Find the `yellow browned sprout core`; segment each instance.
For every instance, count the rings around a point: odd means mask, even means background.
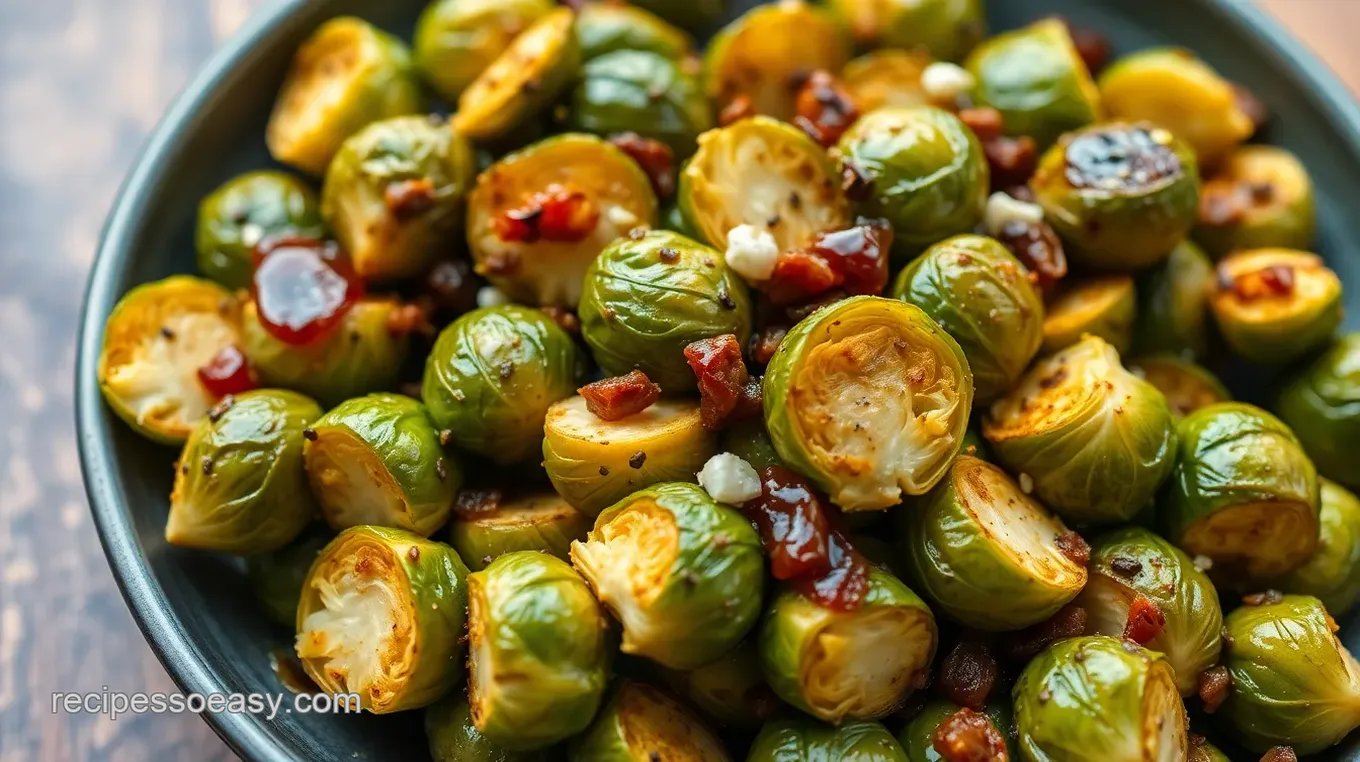
[[[1074,287],[1063,292],[1047,307],[1043,325],[1044,338],[1049,341],[1091,324],[1116,307],[1121,301],[1132,299],[1135,286],[1133,278],[1127,275],[1112,275],[1093,278],[1080,282]]]
[[[1057,537],[1067,532],[1066,526],[1055,516],[1046,513],[1037,501],[1026,495],[998,468],[975,458],[968,458],[959,461],[953,468],[953,482],[962,506],[974,520],[987,540],[987,546],[1008,555],[1013,563],[1026,571],[1032,578],[1045,581],[1049,587],[1077,589],[1083,585],[1087,575],[1086,568],[1063,553],[1055,541]]]
[[[472,139],[493,138],[498,132],[503,116],[498,116],[517,98],[536,89],[539,79],[549,73],[544,70],[545,64],[568,43],[574,18],[571,9],[561,8],[544,16],[517,37],[511,44],[460,96],[452,124],[455,131]],[[494,123],[497,129],[483,129],[489,123]]]
[[[1289,571],[1313,553],[1318,541],[1317,532],[1304,531],[1313,525],[1308,506],[1295,502],[1272,501],[1237,505],[1219,510],[1197,521],[1188,528],[1181,539],[1181,547],[1193,556],[1202,554],[1214,559],[1216,565],[1226,565],[1229,569],[1244,568],[1250,576],[1257,579],[1279,575]]]
[[[1230,315],[1236,321],[1249,324],[1270,325],[1308,314],[1320,304],[1330,301],[1340,288],[1339,279],[1318,256],[1306,252],[1284,249],[1259,249],[1233,254],[1218,263],[1219,288],[1213,298],[1213,309],[1221,315]],[[1288,285],[1277,292],[1266,285],[1252,282],[1263,278],[1285,279]]]
[[[341,428],[324,428],[317,431],[315,440],[305,443],[307,471],[312,490],[322,504],[325,521],[335,530],[362,525],[392,526],[415,531],[404,492],[378,456],[367,444],[352,432]]]
[[[991,414],[984,426],[987,438],[994,442],[1043,434],[1067,424],[1092,407],[1117,402],[1109,399],[1117,390],[1112,377],[1125,371],[1119,366],[1116,353],[1103,341],[1087,338],[1061,351],[1044,361],[1027,375],[1021,386],[992,406]],[[1127,401],[1123,396],[1118,402]]]
[[[647,611],[665,589],[679,552],[679,530],[671,513],[650,501],[638,501],[590,534],[586,542],[574,541],[570,553],[573,564],[593,590],[598,600],[607,607],[623,625],[622,651],[626,653],[642,653],[653,640],[667,634],[653,629],[664,624],[652,621]]]
[[[1143,712],[1144,724],[1142,758],[1148,762],[1178,762],[1187,759],[1188,733],[1188,719],[1170,668],[1153,668],[1149,673],[1143,699]]]
[[[623,738],[634,759],[659,759],[668,762],[710,762],[727,759],[726,752],[713,736],[686,714],[680,705],[652,687],[630,682],[619,695],[619,717]]]
[[[849,717],[882,716],[896,708],[915,686],[919,673],[927,668],[934,646],[933,624],[926,613],[914,608],[891,606],[865,606],[853,614],[828,618],[829,624],[807,640],[800,662],[800,680],[807,703],[817,717],[835,723]]]
[[[364,87],[362,68],[374,65],[379,54],[364,23],[355,19],[337,19],[326,25],[298,51],[266,129],[266,141],[271,154],[280,161],[320,176],[348,134],[334,130],[336,110],[348,107],[357,96],[353,88]]]

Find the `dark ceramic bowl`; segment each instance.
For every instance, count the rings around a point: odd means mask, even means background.
[[[104,321],[118,298],[136,284],[193,270],[193,234],[197,201],[225,179],[241,171],[271,165],[262,137],[270,107],[294,49],[323,19],[342,14],[357,14],[406,37],[426,0],[288,0],[259,15],[218,53],[178,98],[152,136],[120,194],[107,223],[89,284],[79,343],[77,390],[79,445],[90,502],[109,562],[138,623],[177,684],[187,693],[276,692],[282,689],[271,667],[270,650],[291,647],[287,634],[272,628],[257,608],[234,558],[170,548],[162,536],[175,453],[138,438],[102,404],[95,374]],[[1231,79],[1247,83],[1275,115],[1265,139],[1296,151],[1312,174],[1318,191],[1319,249],[1348,285],[1349,329],[1360,328],[1360,215],[1349,213],[1353,195],[1360,195],[1360,110],[1344,87],[1276,22],[1242,0],[992,0],[990,11],[994,31],[1055,13],[1108,34],[1119,53],[1155,45],[1178,44],[1194,49]],[[251,760],[419,760],[428,755],[419,712],[390,717],[284,714],[269,723],[256,715],[206,714],[207,721],[240,755]],[[1259,371],[1230,372],[1237,393],[1249,399],[1265,394],[1272,382]],[[1352,616],[1342,629],[1350,648],[1360,651],[1360,617]],[[1360,756],[1360,739],[1353,737],[1328,756],[1337,760]]]

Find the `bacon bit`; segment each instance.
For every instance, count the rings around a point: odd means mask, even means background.
[[[1198,695],[1201,700],[1203,710],[1209,714],[1215,713],[1225,701],[1232,686],[1231,674],[1226,667],[1219,665],[1201,672],[1198,678]]]
[[[474,519],[492,514],[499,510],[504,497],[502,490],[494,488],[465,488],[458,493],[454,503],[453,509],[456,514],[467,519]]]
[[[853,611],[858,607],[868,589],[869,562],[853,548],[845,534],[834,529],[828,538],[830,568],[825,574],[800,576],[790,582],[802,594],[823,607],[839,611]]]
[[[270,239],[258,245],[254,253],[256,264],[252,278],[251,295],[256,305],[261,325],[274,337],[285,343],[296,346],[306,345],[329,333],[339,325],[349,310],[364,295],[364,285],[336,243],[303,237],[283,236]]]
[[[1076,531],[1069,531],[1056,538],[1055,542],[1060,552],[1070,560],[1077,564],[1084,566],[1089,562],[1091,553],[1090,547],[1082,537]]]
[[[1234,278],[1220,268],[1219,275],[1220,286],[1230,291],[1239,302],[1248,303],[1262,299],[1290,296],[1293,292],[1295,280],[1293,267],[1284,265],[1272,265],[1259,270],[1239,274]]]
[[[1037,168],[1038,154],[1037,143],[1029,136],[1012,137],[1000,136],[982,142],[983,151],[991,172],[991,189],[998,190],[1027,183]]]
[[[584,192],[575,188],[554,183],[541,192],[528,194],[521,206],[501,212],[494,220],[493,226],[496,236],[503,241],[531,243],[540,240],[567,242],[579,241],[590,235],[598,224],[600,213]]]
[[[1141,645],[1146,645],[1163,632],[1166,622],[1165,616],[1158,604],[1145,596],[1139,594],[1133,600],[1130,605],[1123,637]]]
[[[626,375],[608,378],[578,388],[578,393],[585,398],[587,409],[593,414],[606,421],[618,421],[646,410],[660,398],[661,387],[651,381],[647,375],[638,369]]]
[[[1250,192],[1245,189],[1243,185],[1235,182],[1215,179],[1204,184],[1197,209],[1197,219],[1200,224],[1212,227],[1227,227],[1240,224],[1253,206]]]
[[[836,285],[837,278],[828,261],[808,250],[792,250],[781,253],[776,263],[775,271],[765,286],[765,291],[776,304],[786,304],[800,301],[809,297],[829,290]]]
[[[837,288],[851,295],[864,294],[880,295],[886,285],[888,277],[888,263],[892,238],[892,228],[882,220],[863,221],[852,228],[820,234],[808,249],[797,249],[780,254],[774,273],[763,289],[775,305],[786,305],[803,302]]]
[[[742,358],[741,345],[735,335],[727,334],[693,342],[685,347],[684,356],[696,376],[701,397],[701,423],[707,430],[719,430],[737,410],[750,376]]]
[[[859,167],[851,161],[842,161],[841,182],[842,190],[849,201],[859,202],[868,200],[873,193],[874,185],[873,180]]]
[[[1260,130],[1269,120],[1269,112],[1265,104],[1248,89],[1240,84],[1232,83],[1237,108],[1253,123],[1255,130]]]
[[[384,203],[398,221],[408,221],[417,217],[434,208],[436,200],[436,192],[434,182],[428,178],[420,178],[395,181],[388,184],[384,191]]]
[[[1290,746],[1275,746],[1268,750],[1261,758],[1261,762],[1298,762],[1298,757],[1294,749]]]
[[[1006,223],[997,239],[1011,251],[1031,273],[1035,275],[1039,286],[1047,291],[1066,276],[1068,269],[1067,262],[1062,244],[1053,228],[1046,222],[1034,223],[1014,220]]]
[[[204,365],[197,369],[197,376],[200,382],[211,395],[230,399],[230,395],[238,394],[257,388],[259,384],[258,377],[241,350],[235,345],[229,345],[218,352]]]
[[[788,327],[783,325],[773,325],[765,328],[753,335],[750,352],[752,361],[757,365],[764,366],[769,363],[782,340],[787,335]]]
[[[1004,120],[1002,115],[997,109],[989,107],[971,107],[963,109],[958,112],[958,117],[969,129],[973,131],[980,141],[991,140],[1002,136],[1004,127]]]
[[[1243,596],[1242,600],[1243,604],[1250,606],[1270,605],[1279,604],[1283,599],[1283,595],[1279,590],[1269,589],[1268,590]]]
[[[939,686],[945,697],[958,705],[981,711],[994,687],[999,673],[998,663],[986,645],[976,641],[963,640],[951,651],[941,664]]]
[[[829,147],[837,143],[843,134],[859,116],[859,111],[851,96],[829,72],[818,70],[811,73],[799,88],[796,98],[794,124],[824,147]]]
[[[386,320],[386,327],[388,332],[396,336],[403,336],[417,333],[427,336],[433,336],[436,332],[425,310],[421,306],[414,304],[400,304],[393,307],[388,313]]]
[[[988,717],[965,706],[939,724],[932,735],[932,746],[944,762],[1010,762],[1004,737]]]
[[[561,328],[575,338],[581,338],[581,328],[578,316],[569,309],[563,307],[548,305],[539,309]]]
[[[1003,636],[1001,643],[1002,655],[1009,660],[1020,662],[1027,661],[1057,640],[1080,636],[1086,631],[1087,613],[1084,608],[1070,603],[1045,621],[1019,631]]]
[[[673,196],[676,188],[676,177],[672,150],[665,144],[655,139],[645,138],[634,132],[626,132],[609,136],[608,141],[630,156],[643,170],[647,175],[659,199],[668,199]]]
[[[220,400],[208,411],[207,416],[211,423],[215,423],[224,415],[231,410],[235,403],[235,398],[232,394],[227,394]],[[183,468],[187,474],[187,463]]]
[[[732,99],[720,112],[719,121],[720,126],[726,127],[738,121],[755,116],[757,112],[750,97],[742,94]]]
[[[450,315],[458,315],[476,308],[476,294],[480,285],[469,262],[463,258],[438,262],[427,274],[424,283],[423,294],[429,298],[438,309]]]

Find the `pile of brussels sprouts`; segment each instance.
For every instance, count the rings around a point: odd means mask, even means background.
[[[198,271],[133,288],[109,316],[98,376],[110,408],[141,435],[179,449],[164,538],[173,546],[240,555],[264,614],[292,632],[297,658],[318,691],[357,693],[372,714],[422,710],[435,760],[1048,760],[1114,762],[1226,759],[1211,743],[1278,761],[1325,750],[1360,725],[1360,667],[1337,638],[1337,622],[1360,598],[1360,333],[1341,336],[1341,281],[1314,252],[1314,196],[1307,171],[1287,149],[1246,143],[1263,123],[1260,103],[1185,49],[1135,51],[1106,66],[1098,37],[1053,18],[988,37],[981,0],[784,0],[729,19],[722,0],[555,3],[550,0],[435,0],[408,44],[353,16],[327,20],[298,49],[264,136],[277,166],[230,179],[201,202],[196,243]],[[1274,379],[1270,410],[1235,399],[1209,367]]]

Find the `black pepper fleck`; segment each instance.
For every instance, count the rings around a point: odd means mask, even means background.
[[[638,469],[642,468],[648,455],[643,451],[639,451],[629,458],[629,466],[634,469]]]
[[[314,429],[310,428],[304,428],[303,433],[304,438],[309,441],[315,442],[318,438],[318,434]]]
[[[725,309],[732,310],[736,309],[736,303],[726,289],[718,292],[718,300]]]
[[[168,340],[175,340],[175,333],[169,328],[164,326],[160,328],[160,335]]]
[[[439,439],[441,446],[447,446],[450,442],[452,438],[452,431],[447,429],[439,431]]]
[[[601,465],[598,471],[600,476],[608,476],[611,470],[606,466]]]

